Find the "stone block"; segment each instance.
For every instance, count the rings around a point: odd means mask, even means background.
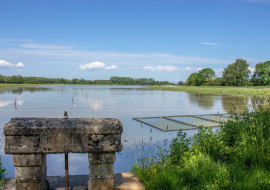
[[[47,189],[45,187],[41,185],[41,183],[25,182],[24,183],[16,182],[15,184],[16,190],[43,190]]]
[[[89,167],[89,177],[98,178],[113,178],[113,163],[106,163],[104,164],[90,164]]]
[[[42,168],[39,166],[35,167],[15,167],[15,178],[16,182],[38,182],[40,183],[42,178],[42,174],[41,172]]]
[[[88,182],[88,190],[113,190],[114,188],[114,179],[112,178],[90,178]]]
[[[41,166],[42,164],[42,155],[40,154],[34,154],[26,155],[28,154],[23,155],[25,154],[22,154],[18,155],[13,155],[13,165],[17,167],[28,166]]]
[[[115,158],[115,153],[113,152],[111,153],[88,153],[88,157],[90,165],[91,164],[96,163],[96,164],[99,163],[111,163],[115,162],[116,156]]]

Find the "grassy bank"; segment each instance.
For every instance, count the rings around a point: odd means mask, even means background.
[[[37,86],[41,86],[45,84],[10,84],[0,83],[0,90],[5,90],[18,87],[22,87]]]
[[[206,93],[225,94],[244,95],[270,95],[270,87],[259,86],[257,87],[242,87],[222,86],[186,86],[170,85],[168,86],[151,86],[148,88],[152,90],[171,91],[182,91],[189,92]]]
[[[182,189],[186,190],[191,189],[244,189],[242,190],[250,189],[254,190],[258,189],[270,189],[270,109],[260,107],[253,112],[238,114],[233,110],[231,114],[234,119],[222,124],[219,130],[214,132],[210,129],[204,129],[201,127],[198,133],[191,138],[187,138],[185,133],[180,131],[170,146],[169,151],[158,147],[154,147],[159,149],[159,153],[149,156],[141,156],[134,164],[132,170],[140,179],[147,189],[160,190]],[[145,150],[146,144],[140,144],[140,150]],[[148,155],[143,152],[139,155]],[[259,103],[257,99],[254,105]]]

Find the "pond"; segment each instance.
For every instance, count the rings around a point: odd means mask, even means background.
[[[91,86],[57,85],[52,86],[32,87],[17,88],[12,90],[0,91],[0,153],[4,167],[9,171],[9,177],[15,177],[15,170],[12,164],[12,155],[8,155],[4,154],[4,139],[3,130],[5,123],[9,122],[12,117],[39,117],[62,118],[65,111],[68,111],[69,117],[76,118],[89,118],[93,117],[106,118],[117,118],[123,123],[123,132],[122,137],[123,149],[120,154],[116,154],[116,161],[114,164],[114,173],[127,172],[131,169],[131,162],[136,158],[135,154],[138,141],[147,143],[151,141],[151,144],[159,142],[159,145],[166,146],[161,143],[167,138],[169,143],[176,135],[178,131],[168,132],[163,132],[134,120],[131,118],[164,116],[187,115],[218,114],[225,114],[229,112],[231,108],[230,104],[235,104],[237,111],[241,112],[249,107],[247,106],[252,103],[252,97],[239,95],[235,96],[206,94],[190,93],[185,92],[155,91],[148,90],[140,86]],[[88,166],[89,166],[87,154],[75,154],[69,153],[69,175],[84,175],[89,173]],[[64,176],[64,154],[47,154],[47,176]],[[187,130],[188,137],[194,135],[198,130]],[[15,107],[14,102],[17,96],[17,102]]]

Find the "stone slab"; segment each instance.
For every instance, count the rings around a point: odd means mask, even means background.
[[[73,132],[80,133],[86,133],[90,135],[97,134],[97,135],[104,134],[122,134],[123,130],[121,121],[115,118],[71,118],[67,119],[57,118],[12,118],[10,122],[6,123],[4,129],[4,136],[32,136],[39,135],[44,133],[48,134],[53,133],[60,133],[64,132],[73,134]]]
[[[5,154],[37,154],[42,153],[44,154],[73,152],[71,153],[106,152],[116,152],[122,150],[121,135],[123,130],[121,121],[113,118],[73,118],[69,119],[49,118],[12,118],[11,121],[6,124],[4,128],[5,140],[5,149],[4,147]]]

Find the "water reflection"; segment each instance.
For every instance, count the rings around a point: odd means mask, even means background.
[[[9,106],[7,105],[14,104],[14,105],[18,104],[19,105],[23,105],[24,101],[22,100],[18,100],[17,99],[16,104],[14,103],[14,100],[8,99],[10,100],[0,100],[0,105],[1,109],[3,107]]]
[[[42,87],[21,87],[17,88],[11,89],[4,91],[2,91],[1,94],[3,94],[7,92],[8,93],[17,94],[19,95],[23,93],[24,92],[29,92],[33,93],[36,92],[40,92],[53,91],[53,89],[52,88]]]
[[[233,109],[235,108],[236,113],[242,113],[248,109],[249,109],[249,106],[252,102],[252,97],[248,96],[240,95],[242,96],[237,95],[239,96],[222,96],[221,98],[223,109],[228,113]]]
[[[213,108],[215,101],[217,98],[218,97],[211,94],[207,94],[193,93],[189,93],[189,100],[191,104],[195,104],[199,106],[198,107],[209,110]]]

